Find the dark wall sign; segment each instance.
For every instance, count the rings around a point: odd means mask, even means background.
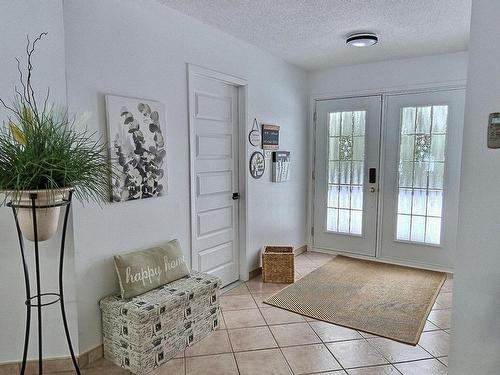
[[[265,169],[265,163],[264,156],[261,152],[257,151],[251,155],[251,156],[249,164],[249,168],[251,176],[255,179],[257,179],[261,178],[264,173]]]
[[[270,125],[262,124],[262,148],[265,150],[277,150],[279,147],[279,131],[280,127],[276,125]]]

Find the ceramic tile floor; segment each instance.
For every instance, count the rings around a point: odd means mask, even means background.
[[[262,301],[286,285],[264,284],[258,277],[226,292],[221,298],[223,317],[221,329],[188,349],[156,371],[153,375],[238,375],[294,374],[341,375],[434,375],[447,373],[447,360],[449,341],[449,328],[453,281],[451,276],[445,283],[430,315],[418,346],[410,346],[380,337],[308,318],[263,304]],[[330,260],[332,256],[308,252],[296,257],[296,275],[300,278]],[[129,373],[101,359],[90,368],[83,371],[84,375],[104,374],[111,375]]]

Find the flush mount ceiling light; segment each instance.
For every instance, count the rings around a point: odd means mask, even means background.
[[[358,47],[365,47],[372,46],[378,43],[378,38],[376,34],[372,33],[356,33],[349,35],[346,39],[346,44],[351,46]]]

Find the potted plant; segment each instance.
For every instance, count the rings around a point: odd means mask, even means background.
[[[0,189],[4,194],[4,204],[9,200],[20,206],[32,206],[31,195],[36,192],[36,212],[38,241],[48,240],[57,230],[60,209],[59,205],[72,189],[74,196],[81,201],[105,201],[109,196],[110,167],[107,158],[107,147],[98,140],[93,140],[94,133],[90,134],[85,127],[85,116],[70,116],[66,107],[50,103],[48,90],[41,103],[32,85],[32,75],[33,71],[32,58],[36,45],[47,33],[42,33],[32,42],[28,39],[26,50],[27,56],[27,65],[23,73],[20,61],[16,58],[20,79],[20,88],[15,88],[15,98],[10,105],[0,98],[0,102],[9,114],[0,131]],[[17,208],[17,215],[23,235],[29,240],[34,241],[32,208]]]

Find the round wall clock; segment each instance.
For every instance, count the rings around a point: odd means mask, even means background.
[[[264,156],[261,152],[257,151],[251,155],[249,166],[251,176],[255,179],[257,179],[261,178],[264,173],[265,169],[265,163]]]
[[[257,121],[258,120],[254,119],[253,125],[251,130],[248,136],[249,141],[252,146],[259,146],[261,143],[261,134],[259,130]]]

